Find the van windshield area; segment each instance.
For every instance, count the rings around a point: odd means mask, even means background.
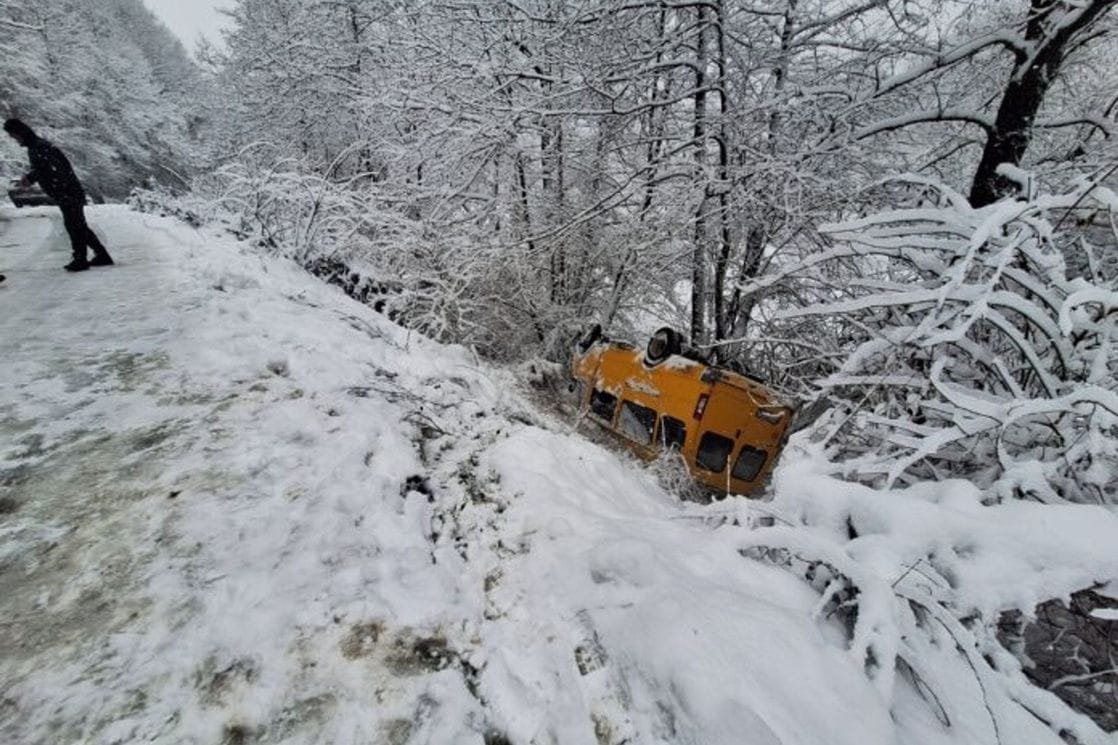
[[[618,424],[618,430],[625,436],[641,445],[651,445],[657,416],[654,410],[626,400],[622,404],[621,413]]]
[[[696,464],[703,469],[716,473],[721,473],[726,467],[729,455],[733,449],[733,441],[721,435],[707,431],[702,437],[696,457]]]

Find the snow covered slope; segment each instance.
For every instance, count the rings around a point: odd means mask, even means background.
[[[468,350],[438,346],[403,330],[281,260],[261,257],[231,241],[166,220],[105,206],[89,216],[120,265],[67,276],[65,236],[54,210],[0,211],[0,359],[0,743],[385,743],[561,745],[641,743],[860,744],[995,742],[983,722],[947,726],[904,680],[891,695],[867,676],[838,620],[818,614],[819,595],[781,567],[743,557],[750,544],[749,504],[703,507],[677,503],[634,464],[589,442],[521,400],[511,375],[481,366]],[[1026,718],[1002,723],[1004,742],[1059,742],[1048,729]]]

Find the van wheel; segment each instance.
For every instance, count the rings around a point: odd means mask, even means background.
[[[648,364],[653,365],[659,364],[671,356],[680,353],[682,348],[682,339],[680,333],[669,327],[664,327],[657,330],[651,337],[646,349],[645,360]]]
[[[581,352],[585,352],[597,341],[602,337],[602,328],[600,324],[594,324],[580,337],[577,343],[578,347]]]

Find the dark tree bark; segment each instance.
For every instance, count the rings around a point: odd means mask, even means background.
[[[743,281],[760,275],[763,264],[764,250],[778,218],[771,214],[752,214],[746,226],[739,264],[738,278],[728,302],[724,300],[725,314],[719,339],[743,338],[746,334],[757,298],[753,296],[743,298],[741,288]],[[771,71],[773,82],[773,100],[780,101],[786,88],[790,69],[799,0],[787,0],[782,21],[778,55]],[[773,106],[768,118],[767,152],[774,158],[778,157],[781,145],[783,114],[782,106]],[[719,347],[722,356],[728,358],[734,355],[733,347]]]
[[[692,268],[692,290],[691,295],[692,309],[690,342],[694,347],[706,344],[706,311],[708,302],[707,279],[707,240],[706,211],[710,193],[710,186],[706,176],[706,121],[707,117],[706,100],[706,70],[707,20],[708,7],[700,4],[697,8],[698,24],[696,47],[695,70],[696,85],[693,100],[694,109],[693,134],[696,179],[702,182],[703,194],[695,214],[694,226]]]
[[[1082,4],[1073,4],[1065,0],[1032,0],[1027,24],[1024,48],[1016,51],[1016,61],[991,130],[972,184],[970,200],[974,207],[987,206],[1014,189],[1013,184],[997,174],[997,167],[1004,163],[1019,165],[1028,147],[1037,113],[1051,84],[1059,71],[1070,42],[1082,31],[1089,28],[1104,14],[1114,6],[1113,0],[1091,0]]]
[[[654,74],[648,84],[648,100],[650,104],[643,116],[642,133],[647,141],[644,154],[644,178],[643,195],[637,221],[643,225],[647,221],[652,209],[664,151],[667,129],[668,107],[661,105],[672,98],[670,76]],[[622,299],[631,281],[638,255],[637,247],[630,243],[614,275],[610,300],[602,325],[609,328],[619,312]],[[665,38],[668,18],[667,7],[662,5],[658,10],[656,30],[658,43],[654,57],[655,69],[661,69],[665,54]]]
[[[719,122],[717,138],[718,154],[719,205],[718,209],[719,223],[719,249],[715,265],[714,286],[714,302],[715,342],[728,338],[731,326],[726,307],[726,284],[731,255],[734,247],[734,238],[731,224],[729,183],[731,182],[727,125],[730,117],[729,110],[725,32],[726,16],[722,0],[714,0],[715,18],[714,30],[718,79],[715,87],[719,96]],[[716,348],[715,355],[716,359],[724,355],[723,348]]]

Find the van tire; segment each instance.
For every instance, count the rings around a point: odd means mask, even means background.
[[[650,365],[658,365],[673,355],[679,354],[682,349],[682,337],[677,331],[670,327],[662,327],[653,334],[648,343],[645,354],[645,362]]]
[[[599,324],[594,324],[580,337],[577,343],[580,352],[585,352],[597,341],[602,338],[602,326]]]

